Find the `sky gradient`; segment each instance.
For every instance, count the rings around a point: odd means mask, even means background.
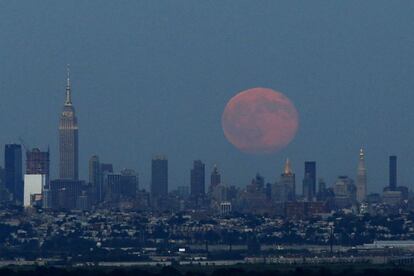
[[[161,152],[169,157],[170,186],[189,185],[189,171],[195,158],[206,162],[207,176],[216,162],[222,172],[224,182],[230,185],[245,186],[258,170],[269,183],[277,179],[282,171],[285,158],[289,157],[297,177],[297,187],[300,192],[304,160],[317,161],[317,177],[324,177],[330,186],[339,174],[355,178],[360,145],[365,147],[369,191],[378,191],[388,183],[388,155],[397,154],[399,164],[398,183],[412,187],[414,162],[414,129],[411,124],[414,117],[414,1],[243,1],[55,1],[0,1],[0,92],[1,144],[17,142],[20,135],[29,146],[45,148],[50,145],[53,177],[57,177],[58,145],[58,119],[64,103],[66,64],[71,64],[73,99],[79,121],[80,157],[80,175],[86,180],[89,156],[97,153],[103,162],[112,162],[116,169],[133,168],[139,172],[141,188],[149,186],[151,157]],[[254,87],[268,87],[283,93],[292,100],[298,110],[300,123],[296,137],[288,147],[275,154],[260,156],[246,154],[237,150],[225,139],[221,126],[221,116],[227,101],[239,92]]]

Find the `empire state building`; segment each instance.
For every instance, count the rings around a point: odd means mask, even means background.
[[[74,106],[72,105],[71,92],[70,78],[68,69],[66,92],[66,99],[64,105],[63,110],[60,117],[59,130],[59,151],[60,155],[59,166],[59,175],[60,179],[78,180],[78,129],[77,118],[75,112]]]

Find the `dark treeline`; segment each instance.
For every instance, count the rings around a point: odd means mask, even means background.
[[[173,267],[156,268],[147,270],[131,268],[129,269],[86,269],[42,267],[31,269],[22,269],[4,268],[0,269],[0,276],[44,276],[48,275],[59,276],[69,276],[73,275],[92,276],[104,275],[105,276],[130,276],[134,275],[147,276],[155,276],[159,275],[176,276],[236,276],[253,275],[264,276],[268,275],[291,276],[297,276],[301,275],[312,276],[363,276],[386,276],[390,275],[399,276],[414,275],[414,269],[405,269],[397,268],[379,269],[373,268],[359,270],[361,269],[348,268],[331,270],[325,267],[308,269],[306,268],[298,268],[290,270],[285,270],[281,271],[274,269],[262,270],[235,268],[221,268],[209,270],[210,272],[206,272],[201,269],[188,270],[184,272]]]

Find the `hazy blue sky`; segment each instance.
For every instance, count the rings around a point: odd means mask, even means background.
[[[80,123],[80,156],[81,176],[87,178],[87,162],[91,155],[98,154],[102,161],[112,162],[118,170],[125,167],[137,169],[142,187],[148,187],[150,179],[150,161],[153,154],[164,153],[169,157],[171,187],[188,184],[193,159],[205,160],[208,175],[214,162],[220,166],[225,183],[244,186],[258,170],[271,182],[280,175],[285,157],[291,158],[300,189],[305,159],[317,161],[318,177],[324,177],[330,186],[338,175],[346,174],[355,178],[359,146],[366,147],[369,190],[378,190],[388,182],[388,154],[397,154],[399,159],[399,184],[411,185],[414,180],[414,9],[414,1],[245,1],[241,0],[225,1],[16,1],[1,0],[0,5],[0,92],[1,144],[15,142],[21,135],[29,146],[51,147],[53,176],[57,176],[57,125],[64,100],[65,64],[71,63],[74,102]],[[300,126],[297,136],[287,148],[273,155],[253,156],[241,153],[225,140],[221,127],[221,115],[227,101],[239,91],[257,86],[268,87],[282,92],[294,102],[300,115]]]

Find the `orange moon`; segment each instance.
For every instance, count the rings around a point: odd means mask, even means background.
[[[286,96],[279,92],[266,88],[253,88],[241,92],[230,99],[226,106],[222,116],[222,125],[224,134],[228,141],[241,151],[246,153],[261,154],[273,153],[287,146],[295,136],[299,125],[299,115],[293,103]]]

